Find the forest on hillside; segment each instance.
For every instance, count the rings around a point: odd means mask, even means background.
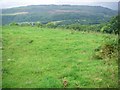
[[[107,22],[109,21],[111,17],[117,15],[117,11],[109,9],[104,7],[99,6],[95,6],[79,5],[30,5],[32,6],[16,7],[18,8],[3,9],[2,12],[2,23],[3,25],[8,24],[12,22],[40,22],[44,24],[45,22],[45,24],[52,21],[57,22],[62,25],[74,24],[77,23],[90,25],[88,24],[98,24],[102,23]]]

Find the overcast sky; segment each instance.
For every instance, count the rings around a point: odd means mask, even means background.
[[[79,5],[89,5],[95,2],[117,2],[120,0],[0,0],[0,8],[8,8],[21,6],[32,5],[48,4],[67,4],[76,5],[74,4]]]

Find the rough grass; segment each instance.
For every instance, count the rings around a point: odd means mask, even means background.
[[[3,28],[3,49],[2,47],[3,53],[3,83],[2,81],[3,88],[99,88],[114,87],[118,87],[118,74],[117,76],[118,71],[118,67],[116,62],[111,63],[110,65],[106,64],[105,64],[104,60],[99,60],[92,58],[94,51],[94,49],[98,47],[103,42],[104,38],[104,36],[108,36],[110,35],[97,33],[78,32],[68,30],[52,29],[45,28],[29,27],[6,26],[5,26]],[[115,36],[112,37],[115,38]]]

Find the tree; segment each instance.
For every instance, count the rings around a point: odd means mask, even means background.
[[[57,26],[55,22],[49,22],[45,25],[49,28],[56,28]]]
[[[38,27],[42,27],[42,24],[40,22],[36,22],[35,25],[36,26]]]
[[[118,17],[120,16],[116,16],[112,18],[109,23],[108,22],[106,26],[106,24],[102,27],[101,31],[104,32],[108,33],[112,34],[110,33],[119,34],[118,29]]]

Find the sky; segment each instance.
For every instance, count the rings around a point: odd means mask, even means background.
[[[61,4],[65,4],[78,5],[88,5],[92,4],[96,2],[117,2],[120,0],[0,0],[0,8],[6,8],[17,7],[21,6],[34,5],[41,5],[45,4],[43,5],[50,4],[57,4],[57,5]]]

